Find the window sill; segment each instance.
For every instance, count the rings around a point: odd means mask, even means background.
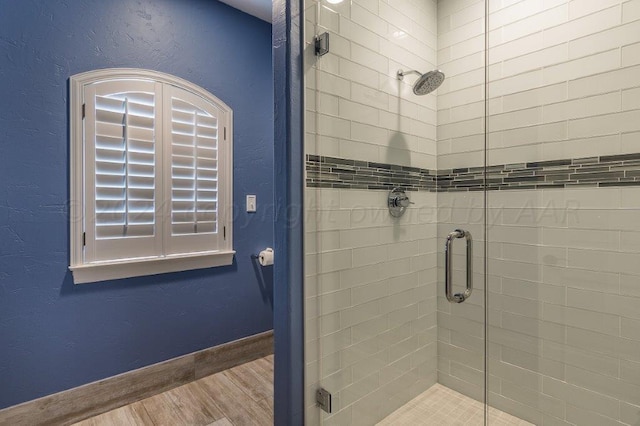
[[[232,264],[235,251],[229,251],[204,252],[185,255],[177,255],[162,257],[132,259],[110,262],[99,262],[68,267],[73,272],[74,284],[79,284],[109,280],[166,273],[230,265]]]

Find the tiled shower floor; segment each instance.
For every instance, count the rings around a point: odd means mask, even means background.
[[[378,423],[378,426],[416,426],[420,425],[431,426],[451,426],[455,425],[474,426],[482,426],[484,421],[483,404],[468,397],[439,384],[436,384],[400,408]],[[533,426],[530,423],[496,409],[489,407],[489,426]]]

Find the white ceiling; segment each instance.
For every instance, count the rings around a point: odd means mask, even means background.
[[[257,17],[272,24],[272,0],[219,0],[230,6]]]

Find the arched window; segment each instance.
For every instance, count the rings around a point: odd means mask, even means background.
[[[220,100],[200,87],[172,75],[139,69],[104,69],[76,75],[70,78],[71,156],[71,269],[76,283],[88,282],[231,264],[234,252],[232,246],[232,110]]]

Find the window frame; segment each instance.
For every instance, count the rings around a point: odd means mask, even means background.
[[[70,197],[69,208],[70,230],[70,269],[76,284],[212,267],[232,265],[234,256],[233,241],[233,112],[231,108],[214,95],[193,83],[172,75],[151,70],[128,68],[108,68],[81,73],[70,77],[70,100],[69,105],[70,129]],[[88,262],[84,260],[85,240],[85,202],[92,202],[96,199],[85,199],[86,190],[85,163],[85,87],[101,81],[139,79],[172,86],[186,91],[210,103],[224,113],[223,127],[224,135],[218,139],[219,145],[224,142],[224,148],[218,150],[219,164],[225,165],[218,182],[219,188],[218,210],[219,230],[223,228],[224,237],[217,250],[170,254],[170,247],[164,246],[163,253],[159,256]],[[162,121],[156,125],[157,140],[161,139],[158,145],[166,158],[171,143],[166,137],[167,120],[172,120],[162,114]],[[164,244],[168,241],[166,207],[164,213],[156,218],[156,232],[160,232]],[[160,186],[164,186],[170,172],[165,158],[158,165],[162,182]],[[166,198],[167,192],[160,189],[154,198],[159,205],[171,205],[171,200]],[[164,110],[166,104],[164,97],[156,100],[156,107]]]

